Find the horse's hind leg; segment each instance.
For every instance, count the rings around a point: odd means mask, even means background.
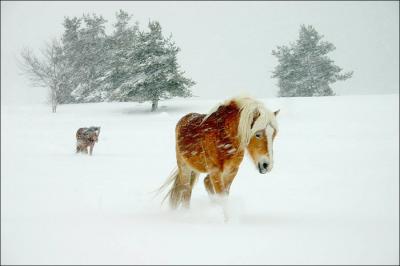
[[[183,207],[188,208],[190,207],[190,204],[192,189],[198,177],[198,174],[193,171],[186,165],[180,165],[179,168],[179,179],[180,177],[182,187],[181,192],[181,200]]]
[[[199,174],[194,171],[192,171],[190,172],[189,183],[189,187],[185,187],[187,188],[182,192],[182,202],[184,207],[189,208],[190,206],[191,194],[194,186],[198,178]]]
[[[191,175],[193,171],[184,163],[178,159],[178,172],[173,185],[169,193],[170,197],[170,204],[172,208],[176,208],[182,203],[184,207],[190,207],[190,202],[192,187],[194,184],[196,175]]]
[[[198,177],[199,177],[199,173],[197,173],[194,171],[191,172],[191,175],[190,186],[192,190],[194,186],[197,181]]]

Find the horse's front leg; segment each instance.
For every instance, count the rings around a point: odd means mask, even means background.
[[[233,168],[227,171],[224,171],[224,174],[215,175],[207,175],[205,179],[204,180],[204,184],[206,189],[209,194],[210,195],[214,195],[215,193],[220,194],[229,194],[230,188],[233,181],[238,171],[238,167]],[[211,176],[213,176],[214,180],[213,184]],[[214,190],[216,185],[218,190]]]
[[[238,171],[238,167],[234,167],[236,168],[231,169],[226,173],[228,174],[224,174],[224,179],[223,177],[226,193],[229,194],[230,188],[233,181]]]
[[[217,195],[218,197],[213,199],[219,204],[222,206],[224,217],[224,221],[228,223],[229,217],[229,213],[227,203],[227,198],[230,184],[229,184],[228,188],[226,183],[225,185],[225,179],[222,172],[216,172],[209,175],[209,178],[211,182],[214,193],[216,193],[212,195]]]
[[[213,188],[213,186],[211,182],[210,175],[207,175],[205,179],[204,180],[204,185],[209,195],[211,196],[215,194],[215,192]]]
[[[212,186],[212,194],[215,194],[220,196],[224,196],[228,193],[226,193],[226,188],[224,182],[224,180],[222,176],[222,172],[218,171],[215,172],[211,173],[205,178],[207,178],[208,177]],[[207,186],[206,184],[206,187],[208,190]],[[211,188],[210,189],[211,191]]]

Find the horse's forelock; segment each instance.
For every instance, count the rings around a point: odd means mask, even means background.
[[[236,99],[236,102],[240,108],[240,119],[238,129],[238,134],[240,138],[241,148],[247,146],[250,141],[250,138],[258,131],[266,128],[269,123],[277,131],[277,125],[276,120],[273,113],[264,106],[264,104],[248,97],[244,98]]]

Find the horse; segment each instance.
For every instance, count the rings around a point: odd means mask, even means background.
[[[272,112],[264,106],[264,104],[250,97],[236,97],[225,101],[212,109],[208,114],[190,113],[182,117],[178,122],[175,129],[176,154],[177,166],[160,189],[161,190],[172,184],[164,199],[169,198],[170,205],[174,210],[181,205],[185,208],[189,208],[192,190],[201,173],[207,174],[204,180],[204,186],[211,197],[217,196],[225,197],[229,195],[231,185],[237,173],[246,149],[260,174],[264,174],[271,171],[273,166],[273,142],[278,132],[278,126],[276,117],[280,110]]]
[[[88,154],[88,147],[89,149],[89,154],[92,155],[94,144],[99,141],[98,140],[99,135],[100,131],[100,127],[92,127],[88,128],[84,127],[86,128],[79,128],[76,133],[76,141],[77,139],[76,147],[76,153],[80,153],[79,152],[83,153]]]

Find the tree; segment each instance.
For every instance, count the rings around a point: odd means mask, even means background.
[[[104,84],[105,98],[104,100],[114,101],[120,98],[118,94],[119,89],[126,79],[128,79],[136,73],[135,57],[134,53],[135,49],[138,31],[139,27],[137,21],[133,26],[129,25],[132,16],[121,9],[116,15],[116,22],[114,25],[114,31],[112,35],[107,38],[108,58],[107,69],[105,72]]]
[[[161,26],[158,22],[148,22],[149,32],[139,32],[135,47],[128,56],[133,57],[135,62],[131,69],[134,73],[126,78],[124,81],[114,93],[120,101],[132,101],[143,102],[148,101],[152,102],[152,106],[151,111],[156,111],[158,108],[158,102],[163,99],[169,99],[173,97],[190,97],[192,94],[188,88],[195,84],[192,80],[183,76],[184,72],[180,70],[177,61],[177,54],[180,50],[170,38],[163,38]]]
[[[275,67],[272,78],[278,78],[278,85],[280,89],[278,95],[281,97],[306,96],[332,96],[334,93],[329,85],[339,80],[345,80],[353,76],[353,72],[341,73],[342,69],[334,64],[334,61],[326,55],[337,48],[330,42],[322,41],[323,35],[321,35],[311,26],[301,25],[299,33],[299,39],[288,46],[278,46],[277,49],[272,51],[272,54],[277,57],[279,64]]]
[[[83,15],[84,27],[78,28],[78,38],[74,43],[76,50],[74,51],[75,55],[73,58],[74,74],[76,78],[77,82],[75,89],[71,93],[77,102],[97,102],[102,101],[102,95],[101,95],[105,69],[108,57],[105,43],[106,37],[104,24],[107,22],[103,17],[93,14],[92,16],[88,15]]]
[[[68,84],[66,84],[64,102],[62,103],[72,103],[76,102],[75,98],[72,95],[72,91],[79,85],[80,81],[80,69],[81,71],[80,61],[81,51],[79,42],[80,38],[79,33],[82,21],[82,18],[72,17],[74,18],[65,17],[63,24],[64,28],[64,32],[61,39],[61,46],[62,46],[65,59],[66,67],[66,74],[68,77]]]
[[[42,50],[42,59],[40,59],[36,56],[28,49],[22,50],[21,55],[22,61],[20,61],[20,66],[24,73],[27,75],[34,86],[49,88],[49,98],[52,108],[52,112],[55,113],[59,103],[63,102],[63,97],[65,96],[65,92],[67,77],[66,72],[66,63],[63,55],[63,51],[59,42],[54,39],[51,43],[47,43],[44,50]]]
[[[105,31],[106,20],[101,16],[94,15],[84,15],[80,18],[75,17],[71,18],[65,17],[63,22],[64,30],[61,41],[48,45],[43,54],[44,59],[39,59],[28,50],[22,52],[24,70],[35,83],[49,88],[53,94],[50,98],[55,105],[63,103],[73,103],[111,101],[152,101],[152,111],[157,110],[159,100],[175,97],[188,97],[192,95],[189,89],[194,83],[191,79],[184,77],[184,72],[180,70],[177,60],[179,49],[171,39],[163,37],[160,24],[156,22],[149,22],[149,31],[145,32],[140,31],[137,22],[130,26],[131,15],[121,9],[116,15],[113,34],[107,35]]]

